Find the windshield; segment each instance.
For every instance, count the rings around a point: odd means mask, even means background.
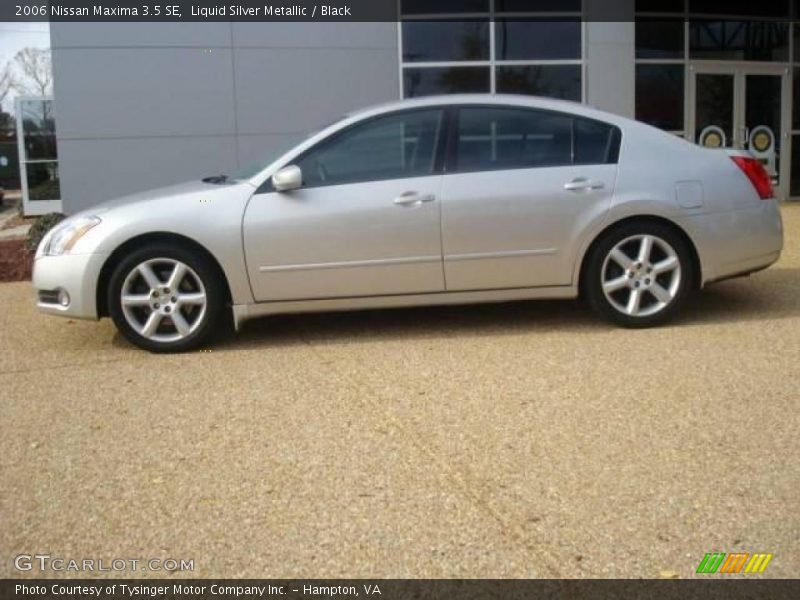
[[[237,171],[227,178],[231,180],[243,180],[252,178],[290,149],[309,139],[321,131],[347,118],[346,115],[324,125],[318,129],[304,136],[301,140],[291,139],[291,145],[282,146],[281,151],[273,151],[262,159],[252,163]]]

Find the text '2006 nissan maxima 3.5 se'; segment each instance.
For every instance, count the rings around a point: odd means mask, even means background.
[[[231,310],[235,326],[262,314],[584,296],[599,314],[622,326],[643,327],[665,322],[680,306],[689,292],[710,282],[756,271],[776,262],[782,249],[782,223],[769,176],[759,162],[744,152],[702,148],[646,125],[574,103],[518,96],[464,95],[400,101],[350,114],[277,158],[239,172],[127,197],[72,216],[48,234],[37,250],[33,280],[41,312],[90,320],[109,315],[124,336],[137,345],[152,351],[183,351],[204,342]]]

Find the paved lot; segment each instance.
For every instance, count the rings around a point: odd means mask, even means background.
[[[194,576],[321,577],[658,577],[668,571],[689,578],[706,551],[773,552],[766,576],[785,577],[800,574],[800,385],[800,206],[785,209],[788,246],[780,264],[751,278],[722,283],[695,297],[678,323],[657,330],[627,331],[603,325],[576,303],[559,302],[283,317],[260,321],[208,353],[159,357],[132,349],[108,323],[71,322],[36,315],[27,284],[0,284],[0,576],[17,576],[10,561],[17,553],[44,553],[67,558],[194,558]]]

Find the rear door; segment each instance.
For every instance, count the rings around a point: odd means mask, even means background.
[[[449,291],[571,285],[577,245],[587,224],[608,210],[615,183],[621,131],[612,125],[563,113],[523,108],[495,106],[460,106],[450,141],[449,159],[442,187],[442,235],[446,286]]]

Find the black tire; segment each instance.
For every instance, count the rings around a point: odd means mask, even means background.
[[[691,251],[682,235],[670,226],[654,222],[632,221],[608,231],[590,249],[582,276],[581,291],[592,308],[607,320],[627,328],[643,328],[659,325],[669,320],[680,308],[693,288],[695,270]],[[619,265],[609,257],[613,264],[606,261],[613,249],[626,240],[635,245],[637,236],[653,236],[669,245],[677,257],[679,268],[679,276],[677,284],[670,280],[674,285],[672,299],[659,308],[662,303],[652,292],[643,288],[638,290],[644,303],[645,299],[652,304],[644,308],[641,315],[626,314],[614,305],[612,301],[620,305],[624,303],[624,293],[634,291],[626,287],[612,294],[620,293],[619,300],[613,295],[610,301],[603,289],[604,276],[609,279],[609,271]],[[658,275],[648,277],[646,264],[642,273],[637,269],[634,275],[630,275],[628,270],[620,267],[620,276],[630,277],[632,281],[655,286]],[[663,252],[664,246],[657,243],[653,246]],[[648,310],[655,310],[654,314],[644,314]],[[634,257],[634,266],[638,263]],[[627,251],[625,256],[632,256]]]
[[[110,279],[107,299],[110,315],[117,328],[123,336],[136,346],[155,353],[181,352],[195,349],[207,341],[217,330],[222,320],[225,303],[224,287],[217,269],[206,257],[176,243],[158,242],[131,253],[117,264]],[[203,287],[197,290],[205,292],[205,310],[200,312],[193,323],[191,332],[178,340],[155,340],[144,336],[129,323],[122,305],[122,290],[127,278],[142,264],[148,261],[154,261],[155,269],[158,269],[160,259],[178,261],[189,267],[191,280],[199,279]],[[173,327],[175,336],[179,334],[171,319],[172,315],[164,315],[164,324],[159,326],[160,330]],[[142,307],[142,311],[152,311],[151,306]],[[194,306],[179,309],[194,311]],[[168,332],[161,337],[169,337]],[[143,318],[149,313],[143,312]]]

